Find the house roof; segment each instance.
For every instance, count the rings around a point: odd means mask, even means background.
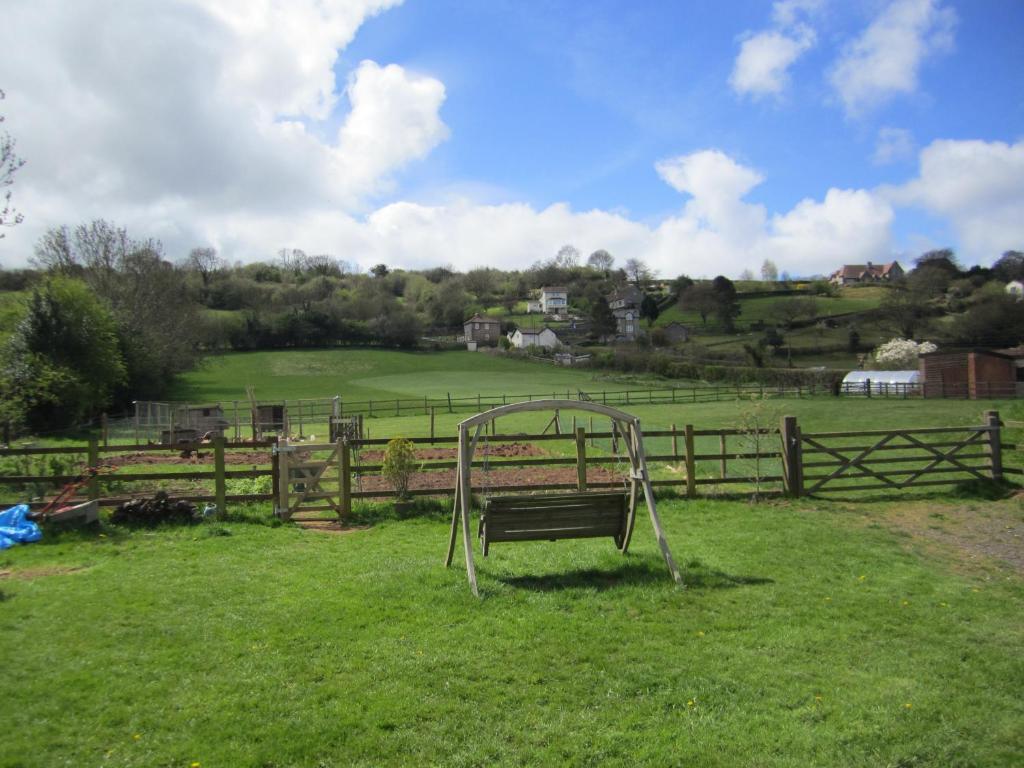
[[[899,266],[897,260],[889,263],[880,265],[876,264],[848,265],[844,265],[834,273],[834,276],[845,278],[859,279],[865,275],[876,276],[881,276],[889,274],[895,268]]]
[[[569,288],[563,286],[546,286],[541,288],[542,293],[552,293],[556,292],[567,293]]]
[[[535,335],[539,336],[541,334],[545,331],[550,331],[557,339],[557,334],[553,329],[548,326],[544,326],[543,328],[537,329],[516,329],[523,335]]]
[[[464,325],[473,322],[478,322],[485,323],[501,325],[499,319],[486,316],[482,316],[478,313],[465,321],[464,320]]]
[[[609,303],[621,300],[637,303],[641,302],[642,294],[634,285],[626,285],[616,289],[609,295],[608,299]]]
[[[1006,359],[1013,359],[1018,356],[1017,351],[1021,349],[1020,347],[1016,348],[1000,350],[999,351],[991,349],[974,347],[975,348],[950,348],[919,354],[920,358],[940,357],[943,355],[961,355],[969,353],[980,354]]]

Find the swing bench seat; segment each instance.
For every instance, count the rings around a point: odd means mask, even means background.
[[[480,520],[479,536],[482,540],[483,554],[487,556],[490,542],[553,541],[563,539],[612,537],[620,549],[626,534],[629,495],[621,492],[601,493],[550,494],[544,495],[490,497],[484,503]]]

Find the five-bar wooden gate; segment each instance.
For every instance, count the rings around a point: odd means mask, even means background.
[[[986,424],[975,426],[809,433],[797,433],[796,448],[802,494],[836,491],[877,490],[899,490],[911,487],[951,484],[971,480],[1001,480],[1003,476],[998,415],[989,411]]]

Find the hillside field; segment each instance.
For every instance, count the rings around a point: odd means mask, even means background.
[[[257,397],[262,400],[342,396],[346,401],[380,400],[429,396],[492,394],[523,394],[570,391],[573,396],[579,388],[590,388],[600,381],[610,388],[624,388],[609,376],[584,369],[574,369],[465,351],[425,352],[361,349],[325,349],[228,353],[208,358],[199,370],[184,375],[171,392],[172,399],[194,402],[244,400],[246,384],[255,384]]]

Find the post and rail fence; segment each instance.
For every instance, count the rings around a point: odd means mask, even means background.
[[[224,511],[229,503],[271,502],[277,515],[287,520],[298,513],[328,511],[347,517],[355,500],[392,497],[394,492],[381,475],[381,459],[363,453],[384,450],[389,438],[341,439],[331,443],[277,440],[237,442],[218,437],[209,444],[182,447],[147,444],[103,446],[97,436],[80,446],[0,448],[0,490],[11,496],[39,496],[30,503],[39,507],[64,484],[86,479],[78,493],[82,500],[97,500],[101,506],[114,506],[162,487],[177,498],[212,503]],[[979,425],[833,432],[804,432],[795,417],[784,416],[778,428],[738,429],[698,429],[691,425],[644,432],[650,464],[662,464],[653,487],[675,488],[688,498],[696,498],[704,488],[719,496],[732,486],[739,492],[813,496],[864,491],[898,491],[977,480],[1001,480],[1022,470],[1004,466],[1003,451],[1016,447],[1003,443],[999,413],[990,410]],[[502,455],[500,448],[474,459],[473,466],[483,471],[475,476],[474,492],[610,489],[624,485],[615,471],[629,462],[619,452],[615,433],[581,426],[539,434],[486,434],[486,446],[568,443],[567,455]],[[415,446],[452,446],[451,455],[423,459],[410,493],[414,496],[442,496],[454,494],[457,437],[407,437]],[[9,472],[10,460],[62,455],[74,456],[74,473]],[[261,493],[228,493],[228,480],[269,478],[270,491]],[[146,471],[147,464],[160,465],[161,452],[177,463],[173,471]],[[184,464],[198,450],[212,455],[212,465]],[[565,477],[536,477],[535,470],[565,469]],[[247,469],[227,469],[245,462]],[[26,500],[12,497],[7,505]]]

